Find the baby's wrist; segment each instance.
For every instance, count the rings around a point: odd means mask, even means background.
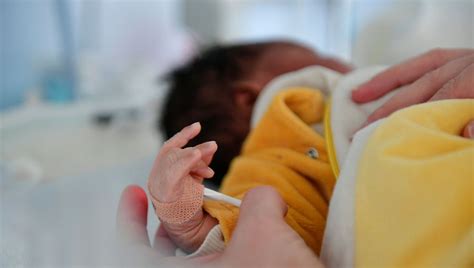
[[[210,231],[214,226],[218,225],[218,221],[203,210],[201,210],[189,221],[185,224],[175,225],[177,224],[162,223],[164,228],[173,242],[181,249],[187,253],[191,253],[199,249],[199,248],[205,240],[207,236]]]
[[[183,192],[177,201],[168,203],[162,202],[150,191],[151,199],[154,205],[156,213],[160,220],[166,223],[171,224],[183,224],[192,219],[195,215],[197,213],[202,210],[203,198],[203,192],[204,188],[203,185],[191,179],[183,181]]]
[[[150,194],[155,201],[162,203],[173,203],[179,200],[183,194],[184,189],[183,185],[184,181],[175,183],[177,182],[172,183],[164,181],[160,178],[153,178],[148,181],[148,189]]]
[[[176,201],[167,203],[161,201],[153,194],[151,187],[149,187],[151,198],[155,208],[156,213],[161,223],[175,244],[187,252],[191,252],[197,250],[204,240],[207,235],[206,229],[209,224],[209,219],[206,220],[205,213],[202,208],[203,202],[203,185],[190,178],[184,178],[182,186],[182,193]]]

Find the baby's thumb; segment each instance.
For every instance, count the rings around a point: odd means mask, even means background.
[[[250,190],[245,196],[242,201],[241,205],[240,210],[239,222],[242,221],[250,220],[261,217],[266,218],[279,219],[283,219],[286,214],[288,209],[286,204],[282,198],[279,194],[273,187],[267,186],[261,186]]]

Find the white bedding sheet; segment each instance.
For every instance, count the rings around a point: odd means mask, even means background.
[[[1,212],[0,267],[38,267],[53,266],[57,267],[114,265],[115,258],[113,248],[115,244],[115,217],[120,195],[125,186],[132,183],[144,186],[152,163],[153,157],[125,165],[117,166],[94,172],[77,176],[61,178],[51,182],[33,184],[26,182],[15,184],[10,183],[8,188],[1,187]],[[149,222],[149,229],[152,235],[158,224],[156,217],[150,209]]]

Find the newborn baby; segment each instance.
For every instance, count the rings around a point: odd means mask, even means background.
[[[246,139],[240,155],[234,159],[221,187],[220,192],[240,199],[250,189],[260,185],[274,186],[289,207],[285,220],[315,253],[319,254],[326,223],[329,202],[340,164],[345,163],[339,177],[339,186],[334,194],[339,197],[332,200],[332,219],[328,223],[329,235],[325,239],[325,246],[338,242],[350,248],[354,242],[363,243],[374,241],[374,237],[363,240],[370,235],[377,237],[383,234],[377,231],[383,226],[373,224],[389,219],[384,226],[391,226],[402,219],[407,220],[405,227],[412,226],[410,211],[405,211],[406,204],[394,211],[386,208],[392,208],[408,190],[414,187],[413,181],[419,181],[418,188],[409,195],[416,199],[420,193],[442,191],[432,198],[451,197],[441,192],[447,187],[436,188],[439,184],[426,184],[425,179],[451,179],[450,173],[465,184],[473,180],[466,168],[472,161],[472,142],[460,139],[456,136],[472,115],[472,100],[444,101],[415,106],[400,111],[383,121],[375,123],[358,132],[349,151],[349,142],[353,133],[379,104],[375,103],[367,106],[358,106],[349,101],[349,90],[372,76],[381,69],[359,70],[339,79],[330,70],[313,67],[279,78],[270,84],[259,98],[253,117],[256,123]],[[187,252],[199,255],[207,248],[219,252],[232,237],[238,216],[238,208],[227,203],[203,200],[202,180],[213,175],[209,165],[217,148],[215,142],[205,142],[192,147],[183,148],[201,129],[200,124],[194,124],[179,132],[165,144],[156,161],[149,179],[149,191],[158,216],[172,240]],[[324,113],[324,138],[315,124],[321,121]],[[331,101],[324,101],[324,97],[319,88],[331,95]],[[465,225],[465,213],[455,219]],[[367,202],[367,197],[372,195],[377,202]],[[356,195],[356,189],[366,191],[361,195]],[[352,255],[346,255],[342,260],[352,260]],[[355,226],[355,219],[366,222]],[[309,88],[296,87],[304,82]],[[456,206],[465,199],[456,198]],[[384,230],[384,235],[391,234],[389,228]],[[443,213],[456,210],[443,208]],[[435,219],[445,214],[434,213]],[[464,197],[469,195],[469,191],[463,191]],[[462,153],[459,146],[467,147]],[[285,81],[292,76],[293,82]],[[459,152],[453,157],[452,150]],[[405,129],[402,136],[399,129]],[[375,208],[367,210],[368,205]],[[222,241],[221,246],[215,241]],[[434,202],[431,198],[425,201]]]
[[[220,189],[222,193],[240,199],[250,189],[260,185],[273,186],[283,198],[288,206],[288,212],[285,218],[287,222],[304,240],[309,247],[318,255],[320,249],[330,197],[335,181],[335,176],[331,168],[324,138],[310,127],[323,119],[324,97],[320,90],[305,88],[293,88],[279,93],[275,96],[256,127],[252,129],[239,156],[234,159]],[[196,251],[205,240],[216,239],[215,244],[222,240],[226,243],[230,240],[238,217],[238,207],[222,202],[209,200],[203,201],[203,191],[202,180],[213,176],[214,172],[209,166],[217,148],[216,142],[212,141],[201,143],[195,146],[185,147],[201,130],[200,123],[194,123],[180,131],[166,142],[159,153],[149,178],[149,190],[156,212],[169,236],[180,248],[189,253]],[[208,236],[211,230],[218,225],[218,237]]]
[[[259,127],[253,129],[242,150],[242,145],[250,130],[250,120],[256,99],[267,84],[276,77],[310,66],[319,65],[341,72],[350,71],[350,67],[332,58],[324,57],[299,44],[284,41],[216,47],[209,49],[171,75],[171,89],[167,99],[161,123],[168,139],[157,158],[149,180],[149,190],[161,222],[175,243],[188,253],[197,250],[213,227],[219,224],[218,230],[226,243],[230,238],[238,215],[238,208],[222,202],[203,201],[203,179],[212,177],[218,183],[226,175],[220,192],[241,199],[247,190],[258,185],[270,185],[276,188],[289,206],[287,221],[305,240],[315,252],[319,253],[327,210],[328,203],[334,182],[334,175],[331,170],[322,136],[312,130],[309,125],[321,121],[323,113],[323,96],[319,91],[302,89],[276,96],[267,115],[263,119]]]
[[[239,154],[242,144],[250,129],[250,120],[255,101],[266,85],[276,77],[286,73],[291,72],[310,66],[322,66],[343,73],[350,71],[351,67],[333,58],[323,56],[304,46],[296,43],[284,41],[273,41],[260,43],[217,46],[208,49],[199,54],[188,63],[172,72],[169,77],[170,89],[160,119],[160,127],[167,139],[186,126],[199,121],[203,127],[201,132],[189,145],[195,145],[211,140],[216,141],[219,145],[215,160],[210,164],[215,173],[213,181],[217,185],[227,172],[231,160]]]
[[[328,207],[336,177],[339,179],[332,202],[322,255],[337,261],[334,267],[351,266],[358,260],[371,264],[388,261],[390,253],[392,263],[412,261],[414,247],[422,255],[416,256],[420,262],[427,258],[426,236],[440,238],[439,229],[449,230],[441,234],[453,241],[458,239],[458,233],[468,233],[471,227],[468,200],[472,193],[469,189],[472,178],[469,167],[472,163],[472,141],[460,139],[457,134],[473,116],[472,100],[449,100],[413,106],[399,111],[388,118],[367,126],[351,138],[354,133],[380,103],[358,106],[350,101],[350,90],[379,72],[380,68],[355,71],[341,79],[331,70],[313,67],[278,78],[268,85],[258,100],[252,116],[252,129],[239,155],[233,161],[219,191],[239,199],[250,189],[260,185],[274,186],[289,207],[285,220],[317,255],[320,251],[323,231],[325,230]],[[158,156],[149,179],[149,191],[158,216],[172,240],[187,252],[194,252],[194,256],[220,251],[232,236],[238,217],[238,208],[227,203],[203,200],[203,179],[211,177],[214,171],[208,168],[217,149],[215,142],[202,142],[192,147],[185,147],[202,130],[199,123],[188,126],[166,142]],[[470,259],[469,250],[461,251],[468,255],[459,254],[459,246],[470,248],[463,239],[450,246],[453,251],[445,256],[461,256],[461,261]],[[445,240],[435,239],[431,252],[440,257],[439,248],[446,246]],[[316,124],[322,121],[324,113],[324,138]],[[347,248],[346,254],[332,256],[342,248]],[[325,101],[319,89],[332,97]],[[377,101],[385,102],[390,94]],[[420,208],[431,208],[419,214]],[[394,228],[405,231],[393,233]],[[222,241],[222,246],[211,242]],[[344,163],[341,172],[337,167]]]

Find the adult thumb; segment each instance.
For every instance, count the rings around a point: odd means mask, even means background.
[[[273,187],[267,186],[262,186],[251,189],[247,193],[243,198],[240,210],[239,222],[244,221],[255,219],[260,219],[264,218],[271,219],[282,219],[286,215],[288,208],[286,204],[280,195]]]
[[[116,223],[117,233],[120,240],[126,244],[143,244],[147,246],[150,246],[146,224],[147,226],[148,200],[146,194],[140,186],[136,185],[130,185],[124,189],[121,196],[117,213]]]

